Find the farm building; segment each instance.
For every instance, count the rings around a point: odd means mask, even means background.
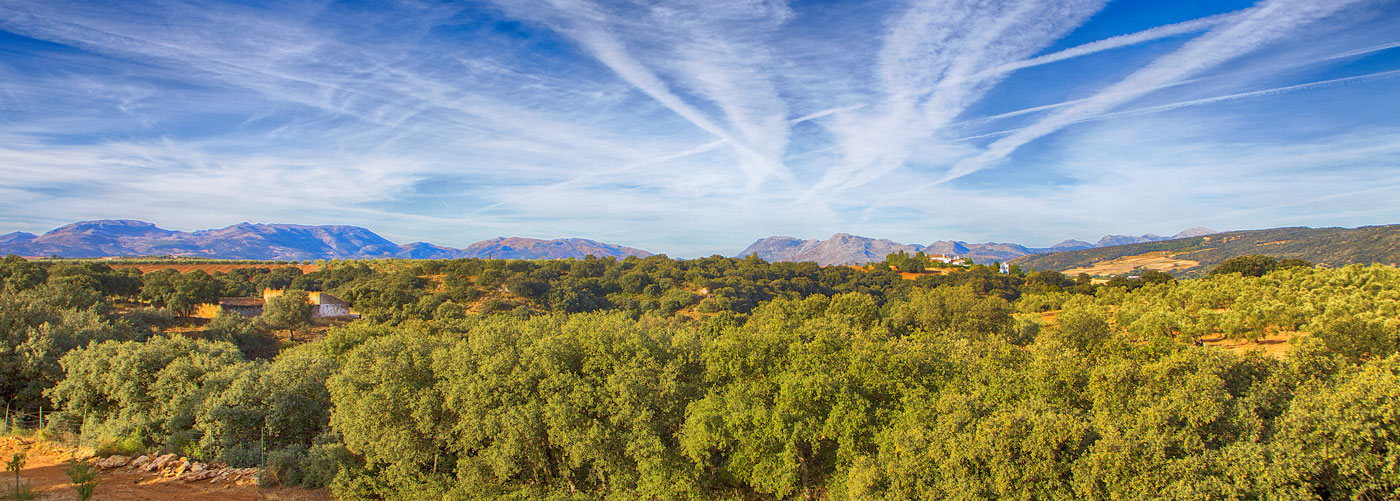
[[[267,300],[282,295],[283,290],[268,289],[263,292],[263,298],[231,297],[219,298],[216,304],[202,304],[197,307],[195,316],[202,318],[212,318],[224,311],[237,313],[249,318],[261,315]],[[308,302],[316,306],[312,314],[312,318],[351,318],[359,316],[350,311],[348,303],[330,294],[312,291],[307,293],[308,297]]]
[[[337,318],[355,316],[349,309],[348,303],[332,295],[322,292],[311,291],[307,293],[309,302],[318,307],[313,311],[312,318]],[[282,295],[284,290],[272,289],[266,289],[263,293],[263,301]]]
[[[961,258],[956,256],[944,255],[932,255],[928,256],[929,260],[952,265],[967,266],[967,262],[966,258]]]

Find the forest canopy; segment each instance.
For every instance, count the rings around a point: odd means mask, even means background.
[[[907,281],[893,272],[715,257],[683,261],[657,256],[643,259],[388,261],[331,262],[317,271],[252,266],[228,272],[134,272],[91,263],[0,261],[0,395],[13,410],[45,410],[51,427],[78,430],[95,442],[119,442],[237,466],[262,466],[277,483],[329,488],[340,498],[750,499],[1132,498],[1281,499],[1384,498],[1400,494],[1396,440],[1400,432],[1400,269],[1382,265],[1333,268],[1245,259],[1200,279],[1182,280],[1145,273],[1098,283],[1053,272],[1007,273],[982,265]],[[263,288],[326,292],[347,300],[361,319],[332,325],[309,325],[304,293],[292,293],[264,319],[225,314],[208,321],[188,319],[192,306],[219,296],[259,296]],[[1286,351],[1230,349],[1204,339],[1254,345],[1286,339]]]

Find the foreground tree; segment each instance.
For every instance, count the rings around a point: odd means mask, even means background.
[[[287,329],[294,340],[297,332],[306,330],[310,326],[312,315],[316,306],[310,303],[306,291],[296,290],[287,290],[281,294],[266,301],[261,318],[268,326],[278,329]]]

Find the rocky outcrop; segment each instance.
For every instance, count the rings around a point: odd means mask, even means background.
[[[101,469],[111,469],[127,465],[132,459],[128,457],[119,455],[114,455],[99,460],[95,462],[95,466]]]
[[[191,482],[208,480],[212,483],[224,482],[244,485],[256,482],[261,471],[257,468],[233,468],[217,463],[207,463],[191,460],[171,453],[153,457],[145,455],[132,459],[121,456],[112,456],[98,460],[95,464],[100,469],[109,470],[125,467],[129,472],[154,474],[160,477],[185,482]]]

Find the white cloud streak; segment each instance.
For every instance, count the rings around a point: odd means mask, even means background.
[[[936,133],[981,98],[1002,78],[992,70],[1026,58],[1066,34],[1102,7],[1102,1],[1045,2],[1000,2],[990,6],[979,2],[915,3],[891,25],[879,58],[878,79],[887,94],[881,104],[868,112],[839,114],[830,129],[837,134],[842,157],[808,192],[808,198],[819,198],[867,184],[904,165],[915,152],[915,142],[936,140]]]
[[[1175,102],[1159,105],[1106,113],[1079,118],[1065,125],[1070,125],[1165,112],[1185,108],[1253,98],[1267,97],[1295,92],[1370,82],[1400,76],[1400,69],[1292,85]],[[1041,106],[998,115],[986,119],[1003,118],[1070,106],[1086,100],[1076,100],[1067,102]],[[1024,129],[1008,129],[959,138],[959,141],[968,141],[985,138],[1015,134]]]
[[[617,76],[700,129],[732,146],[752,190],[769,176],[792,182],[793,176],[779,158],[787,143],[787,109],[764,70],[774,64],[760,40],[743,40],[754,36],[732,32],[731,26],[757,29],[759,36],[776,29],[791,13],[781,4],[729,2],[710,3],[658,2],[638,12],[616,13],[586,0],[550,0],[546,6],[536,2],[501,2],[501,6],[516,16],[543,22],[572,38]],[[685,99],[658,72],[663,70],[720,110],[724,124]],[[648,46],[644,57],[628,47],[629,41]],[[643,20],[628,19],[640,15]]]
[[[1025,144],[1055,132],[1082,119],[1103,113],[1117,106],[1131,101],[1164,86],[1213,68],[1289,36],[1297,29],[1355,3],[1357,0],[1268,0],[1229,23],[1215,28],[1201,37],[1190,41],[1178,50],[1157,60],[1089,98],[1057,111],[1035,123],[989,145],[982,154],[957,162],[939,181],[944,182],[976,172],[1008,156]]]

